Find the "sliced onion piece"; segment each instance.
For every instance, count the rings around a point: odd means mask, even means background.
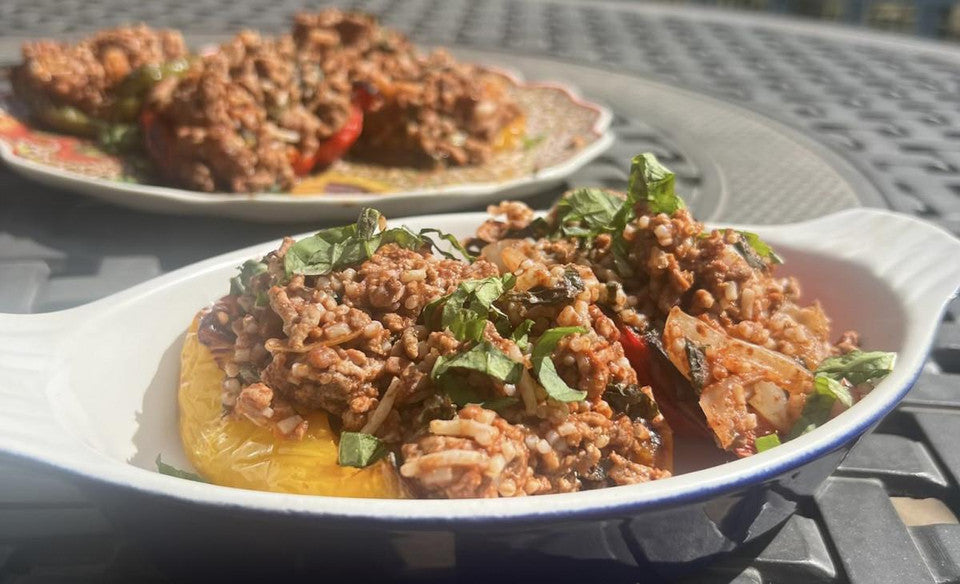
[[[663,343],[669,359],[688,380],[691,376],[686,347],[688,342],[702,350],[711,347],[712,360],[708,355],[708,365],[719,364],[731,371],[743,372],[751,376],[758,376],[777,385],[792,394],[805,394],[812,391],[813,377],[810,371],[789,357],[771,350],[734,338],[675,307],[670,310],[664,329]]]

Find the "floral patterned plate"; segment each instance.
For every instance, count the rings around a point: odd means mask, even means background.
[[[341,160],[324,171],[304,179],[288,193],[231,194],[199,192],[157,185],[140,163],[108,154],[88,140],[38,130],[28,125],[23,110],[8,91],[0,91],[0,157],[15,171],[50,186],[72,190],[121,205],[153,212],[226,216],[256,221],[340,221],[355,218],[361,206],[375,206],[389,216],[444,212],[508,198],[518,198],[534,194],[555,185],[608,148],[614,139],[609,129],[612,115],[606,108],[580,99],[571,88],[551,83],[527,83],[504,73],[512,82],[512,93],[526,114],[526,138],[514,148],[497,153],[491,161],[480,166],[430,170],[379,166]]]

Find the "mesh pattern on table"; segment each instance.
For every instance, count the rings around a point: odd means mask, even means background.
[[[491,48],[549,56],[653,77],[746,104],[809,131],[850,158],[877,185],[891,207],[935,219],[956,230],[960,227],[960,102],[956,98],[960,84],[960,62],[957,53],[910,50],[865,41],[843,41],[833,37],[763,25],[765,20],[743,16],[744,25],[701,12],[694,17],[627,4],[575,4],[563,2],[502,0],[356,0],[345,5],[377,14],[385,23],[406,30],[417,42]],[[291,14],[304,7],[299,0],[228,2],[224,0],[179,1],[135,4],[121,0],[62,2],[55,0],[12,0],[0,6],[0,35],[32,35],[73,33],[136,20],[208,33],[228,33],[253,23],[267,31],[284,30]],[[329,0],[309,4],[311,8],[335,4]]]

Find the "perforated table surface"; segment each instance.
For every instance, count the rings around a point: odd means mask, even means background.
[[[715,221],[778,223],[803,219],[858,205],[886,207],[925,218],[960,234],[960,49],[836,27],[728,12],[630,3],[498,0],[391,0],[354,2],[346,7],[370,11],[422,44],[452,46],[462,57],[505,65],[533,78],[561,79],[579,86],[584,95],[612,107],[618,140],[611,150],[571,178],[570,185],[624,185],[626,161],[637,151],[654,150],[679,176],[681,187],[699,217]],[[901,407],[855,447],[840,469],[764,549],[749,549],[695,577],[691,581],[786,583],[960,582],[960,527],[955,516],[960,508],[960,329],[956,302],[945,317],[925,371]],[[151,215],[123,209],[33,184],[0,167],[0,312],[42,312],[80,305],[207,256],[318,227],[304,224],[262,225],[215,219]],[[0,460],[0,583],[97,582],[166,582],[161,571],[72,487],[49,472]],[[115,0],[7,0],[0,4],[0,61],[13,62],[24,37],[72,35],[131,20],[182,28],[196,46],[250,25],[271,33],[284,29],[301,2],[288,0],[202,0],[138,3]],[[546,208],[560,190],[538,194],[533,203]]]

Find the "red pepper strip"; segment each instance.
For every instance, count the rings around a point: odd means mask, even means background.
[[[294,147],[292,146],[288,148],[288,158],[294,173],[298,176],[304,176],[309,175],[316,163],[316,156],[305,157]]]
[[[288,155],[294,172],[299,176],[304,176],[310,173],[316,166],[327,166],[342,157],[350,148],[361,134],[363,127],[363,111],[358,105],[351,105],[350,113],[346,122],[339,130],[326,140],[322,142],[311,156],[305,156],[298,150],[291,148]]]
[[[352,95],[352,103],[360,107],[365,113],[370,111],[381,102],[382,97],[376,87],[371,84],[364,82],[354,83]]]
[[[649,385],[652,389],[658,406],[676,435],[713,439],[713,435],[707,426],[704,414],[689,383],[659,350],[628,326],[620,325],[620,342],[624,349],[625,354],[635,371],[640,385]],[[683,395],[691,396],[685,399]]]

